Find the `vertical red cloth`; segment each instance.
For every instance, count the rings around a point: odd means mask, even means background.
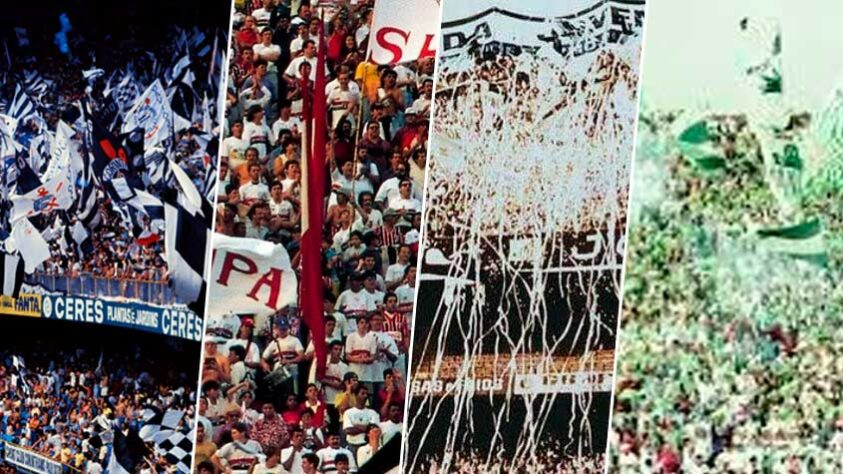
[[[303,175],[303,206],[305,206],[302,241],[302,254],[301,305],[303,320],[308,327],[314,344],[317,380],[324,376],[327,359],[327,348],[324,322],[321,243],[324,224],[324,211],[327,120],[325,66],[327,49],[325,44],[323,26],[320,24],[319,44],[313,96],[309,94],[310,85],[307,78],[303,78],[303,107],[304,119],[307,123],[303,146],[305,158],[303,165],[306,171]]]

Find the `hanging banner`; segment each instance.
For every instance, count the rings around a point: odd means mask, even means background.
[[[4,455],[5,461],[19,467],[25,472],[29,472],[39,474],[60,474],[64,473],[62,464],[36,452],[30,451],[7,442],[4,445]]]

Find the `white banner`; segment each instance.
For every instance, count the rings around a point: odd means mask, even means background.
[[[135,104],[127,114],[125,123],[122,128],[123,133],[128,133],[139,127],[144,128],[144,144],[147,149],[152,147],[159,143],[169,136],[173,123],[174,118],[168,97],[160,81],[156,79],[135,102]]]
[[[581,0],[558,5],[549,10],[543,1],[537,8],[539,2],[513,3],[507,8],[490,8],[477,12],[467,6],[467,11],[456,13],[449,8],[446,12],[448,18],[443,18],[441,31],[442,39],[441,59],[451,58],[468,48],[480,55],[507,55],[536,54],[543,49],[549,54],[577,57],[595,52],[605,43],[622,43],[632,36],[640,34],[643,28],[644,2],[640,0]]]
[[[394,64],[408,62],[422,58],[435,57],[438,40],[441,0],[377,0],[369,40],[369,49],[372,61],[379,64]]]
[[[5,455],[4,455],[6,462],[13,464],[21,468],[25,471],[40,474],[63,474],[63,468],[62,464],[35,452],[27,450],[7,442],[4,446]]]
[[[270,315],[288,305],[297,303],[297,277],[291,265],[290,257],[283,246],[256,239],[230,237],[220,234],[213,234],[213,258],[208,312],[212,315],[223,315],[229,313],[249,313]]]

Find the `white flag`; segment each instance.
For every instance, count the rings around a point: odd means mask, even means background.
[[[152,83],[137,100],[127,115],[122,129],[123,133],[128,133],[140,127],[144,129],[144,148],[151,148],[170,136],[173,125],[173,113],[165,91],[159,80]]]
[[[369,47],[372,61],[378,64],[397,64],[435,56],[440,26],[439,16],[440,8],[440,0],[378,0],[375,4],[375,8],[369,40]]]
[[[297,277],[291,265],[290,258],[284,246],[256,239],[231,237],[220,234],[214,234],[213,239],[214,253],[212,267],[209,312],[213,315],[221,315],[231,312],[271,315],[286,306],[297,302]]]
[[[71,141],[71,137],[76,133],[64,122],[59,120],[54,140],[51,145],[51,159],[41,180],[45,182],[58,178],[64,178],[67,183],[71,184],[75,182],[75,171],[71,165],[71,149],[74,145]]]
[[[34,227],[28,219],[20,219],[13,226],[11,237],[14,241],[14,245],[21,255],[25,264],[24,271],[29,274],[33,273],[38,266],[45,261],[50,258],[50,253],[49,246],[42,236],[38,229]]]
[[[12,214],[11,218],[13,223],[26,217],[32,217],[42,214],[48,214],[58,210],[67,210],[73,203],[73,198],[71,186],[66,176],[56,177],[24,195],[14,195],[10,197],[13,204]]]

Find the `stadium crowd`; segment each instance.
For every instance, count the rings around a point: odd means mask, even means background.
[[[19,29],[23,46],[7,45],[8,68],[0,67],[0,114],[10,114],[14,104],[28,103],[33,107],[19,118],[16,129],[6,129],[5,143],[12,139],[20,145],[16,167],[5,162],[0,185],[4,196],[12,192],[17,179],[17,194],[24,194],[22,182],[43,177],[53,160],[50,151],[57,139],[59,120],[71,127],[70,145],[81,154],[92,151],[92,143],[84,143],[82,131],[84,121],[80,107],[83,101],[97,119],[129,149],[128,137],[121,130],[122,120],[140,94],[171,67],[167,58],[177,58],[183,49],[194,55],[190,68],[197,77],[209,77],[211,35],[167,25],[152,32],[131,27],[120,31],[85,24],[84,17],[73,15],[74,28],[67,38],[68,54],[56,47],[55,31],[38,24]],[[163,226],[146,218],[140,233],[128,219],[126,210],[117,211],[117,205],[102,186],[96,186],[93,215],[85,221],[90,250],[73,241],[65,228],[72,228],[81,218],[83,203],[79,202],[69,210],[33,217],[32,221],[43,233],[50,247],[50,258],[39,265],[30,281],[44,284],[56,281],[53,277],[66,277],[96,295],[95,287],[83,287],[77,278],[81,276],[102,279],[166,284],[170,278],[164,254]],[[198,104],[199,96],[177,113],[192,112],[185,123],[175,129],[165,144],[160,144],[160,154],[151,154],[152,150],[131,152],[129,165],[153,196],[160,197],[160,187],[153,183],[153,174],[162,172],[165,155],[179,165],[202,191],[205,187],[205,177],[214,149],[206,147],[213,131],[201,118],[209,104]],[[0,201],[0,226],[8,224],[11,202],[4,197]],[[195,94],[212,93],[204,83],[197,81],[190,86]],[[206,47],[204,57],[198,58],[197,49]],[[157,288],[144,294],[162,296]],[[186,38],[203,40],[196,44],[188,44]],[[73,195],[78,199],[81,189]]]
[[[156,343],[131,343],[131,351],[119,350],[109,347],[101,351],[93,349],[94,343],[83,349],[65,340],[39,339],[44,345],[33,344],[30,350],[14,353],[7,349],[0,353],[0,440],[40,453],[80,472],[96,474],[108,469],[115,430],[138,430],[143,426],[145,410],[154,407],[160,410],[184,410],[186,415],[178,424],[188,432],[193,420],[196,397],[195,381],[190,370],[160,363],[163,352],[172,356],[182,353],[179,348]],[[166,459],[157,455],[153,445],[149,442],[147,456],[136,467],[144,472],[176,472],[175,467],[168,464]]]
[[[840,364],[843,360],[840,297],[841,260],[837,251],[841,243],[840,174],[816,172],[799,191],[798,217],[815,216],[822,219],[827,260],[823,265],[778,251],[767,251],[753,235],[754,229],[788,224],[781,219],[794,215],[783,208],[775,191],[776,181],[785,171],[768,172],[762,159],[763,145],[748,115],[704,116],[713,139],[713,153],[726,159],[719,170],[703,170],[676,148],[671,137],[682,114],[658,112],[643,115],[636,169],[660,168],[635,187],[657,193],[633,214],[627,266],[621,348],[617,378],[611,472],[711,473],[718,472],[822,473],[843,472],[843,403]],[[800,145],[799,135],[810,123],[811,115],[795,114],[780,138]],[[826,168],[834,168],[833,160],[826,160]]]
[[[302,141],[302,87],[314,87],[320,25],[323,21],[327,51],[328,154],[332,191],[326,207],[322,260],[326,340],[331,352],[325,377],[316,379],[313,347],[296,307],[287,307],[269,318],[248,314],[234,314],[210,320],[206,345],[200,414],[204,423],[204,441],[198,444],[197,472],[337,472],[355,472],[402,430],[408,350],[415,282],[433,69],[432,59],[389,67],[365,61],[374,1],[316,3],[267,0],[260,2],[235,2],[226,123],[221,149],[216,232],[231,236],[262,239],[286,246],[295,269],[300,268]]]

